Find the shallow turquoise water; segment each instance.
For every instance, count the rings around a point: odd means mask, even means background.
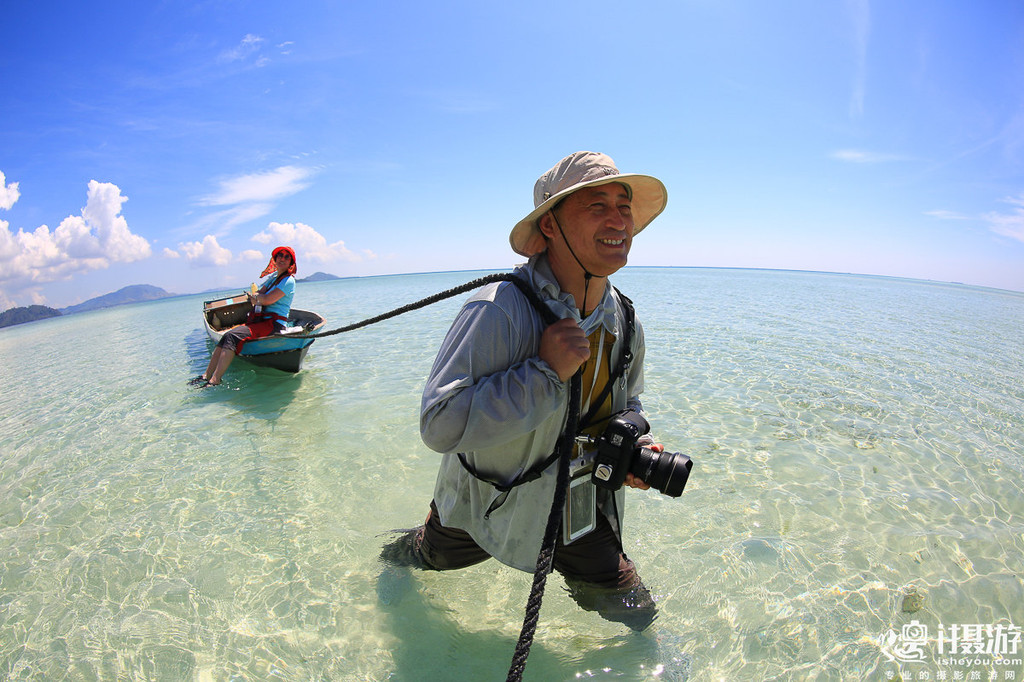
[[[200,326],[200,295],[52,319],[0,331],[0,547],[0,675],[10,679],[295,680],[502,679],[518,634],[531,577],[493,562],[451,574],[384,572],[376,557],[386,531],[422,521],[439,461],[417,438],[419,391],[443,334],[464,296],[355,332],[316,341],[298,376],[234,363],[220,389],[197,391],[184,383],[204,368],[209,350]],[[771,271],[629,268],[613,280],[635,303],[648,340],[646,405],[659,440],[694,457],[695,470],[681,499],[631,490],[626,548],[659,601],[661,618],[639,636],[579,609],[551,577],[525,679],[883,679],[897,671],[906,679],[980,671],[983,679],[1024,679],[1024,668],[1008,664],[942,666],[934,637],[942,623],[1024,624],[1024,294],[905,280]],[[446,272],[299,285],[295,306],[319,311],[333,328],[366,318],[482,275]],[[882,634],[916,621],[930,628],[927,662],[894,664],[883,654]]]

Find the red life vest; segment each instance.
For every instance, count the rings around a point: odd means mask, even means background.
[[[250,331],[250,335],[238,341],[235,351],[236,356],[241,354],[244,345],[247,341],[262,338],[268,336],[274,332],[276,321],[287,322],[287,318],[271,313],[258,313],[250,312],[245,324]]]
[[[235,354],[241,354],[244,344],[248,341],[265,337],[274,332],[276,323],[281,323],[282,327],[286,327],[289,319],[276,313],[263,310],[258,313],[254,310],[248,313],[245,324],[250,329],[250,335],[237,343]],[[289,276],[289,273],[282,273],[267,288],[267,292],[277,286],[279,282]]]

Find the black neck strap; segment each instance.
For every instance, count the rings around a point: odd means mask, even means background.
[[[585,308],[587,301],[590,280],[596,276],[587,269],[575,253],[552,209],[549,213],[570,253],[580,267],[584,274],[584,286],[583,301],[578,303],[581,316],[585,318],[587,315]]]

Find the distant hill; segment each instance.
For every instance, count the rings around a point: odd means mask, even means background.
[[[149,285],[131,285],[123,288],[115,292],[90,299],[80,304],[60,309],[62,314],[72,314],[130,303],[154,300],[175,296],[160,288]]]
[[[340,277],[330,274],[321,272],[317,272],[307,277],[296,280],[299,282],[313,282],[335,280],[341,279]]]
[[[58,316],[62,314],[59,310],[40,305],[32,305],[27,307],[17,307],[9,309],[0,314],[0,328]]]

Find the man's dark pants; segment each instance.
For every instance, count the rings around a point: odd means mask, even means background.
[[[607,620],[623,623],[637,631],[645,629],[656,618],[656,606],[648,590],[642,583],[631,560],[624,554],[617,537],[606,518],[598,513],[596,529],[565,546],[560,531],[554,553],[553,568],[563,575],[571,596],[585,610],[596,611]],[[464,530],[442,526],[433,500],[425,524],[408,532],[384,548],[382,558],[393,563],[409,565],[428,570],[448,570],[468,567],[491,558]]]

